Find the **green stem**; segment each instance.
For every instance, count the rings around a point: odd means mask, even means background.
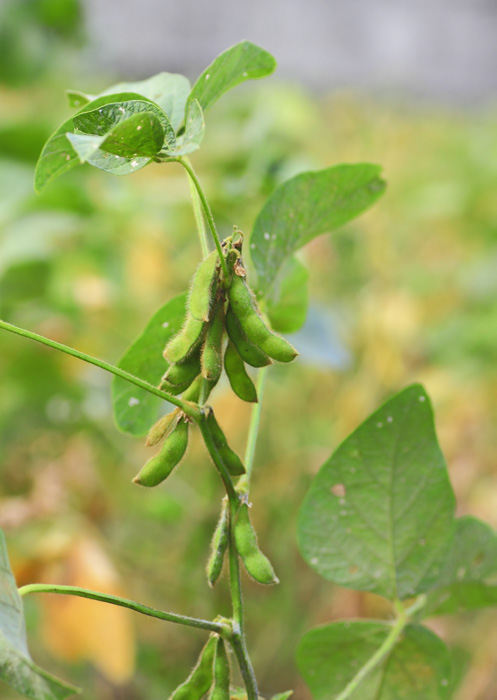
[[[409,620],[407,613],[400,601],[396,601],[394,604],[398,615],[397,619],[392,627],[390,632],[383,643],[345,688],[336,698],[336,700],[347,700],[357,689],[367,675],[377,667],[378,667],[383,660],[392,650],[397,642]]]
[[[182,157],[178,157],[175,162],[179,162],[184,167],[195,187],[197,192],[212,236],[219,256],[224,278],[228,279],[228,271],[221,244],[211,210],[199,181],[192,167],[188,161]]]
[[[44,584],[32,584],[21,587],[19,590],[21,596],[33,593],[55,593],[65,595],[70,595],[94,600],[111,604],[129,609],[144,615],[150,616],[158,619],[209,631],[224,635],[232,633],[224,624],[190,617],[158,610],[115,595],[99,593],[87,589],[71,586]]]
[[[207,257],[209,251],[205,226],[199,195],[194,181],[188,171],[188,176],[190,187],[193,211],[198,233],[203,258]],[[185,156],[184,161],[190,165],[189,161]]]
[[[230,510],[228,555],[229,559],[230,587],[233,611],[233,636],[230,640],[237,659],[247,692],[247,700],[258,700],[258,692],[256,680],[245,643],[244,632],[244,613],[239,558],[234,535],[234,522],[237,515],[240,503],[240,497],[235,489],[231,478],[217,450],[207,423],[205,411],[203,413],[199,425],[205,445],[223,481],[228,496]]]
[[[69,355],[105,370],[171,403],[179,408],[196,422],[199,418],[198,410],[194,404],[183,401],[175,396],[169,394],[160,390],[147,382],[117,367],[65,345],[40,335],[13,325],[4,321],[0,320],[0,328],[35,341],[57,350],[61,351]]]

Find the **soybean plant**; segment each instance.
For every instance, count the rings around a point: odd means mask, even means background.
[[[386,188],[376,164],[345,164],[299,174],[277,187],[258,215],[248,236],[236,227],[220,236],[204,191],[188,157],[202,145],[205,129],[204,113],[226,91],[247,80],[269,76],[276,64],[271,54],[246,41],[226,50],[205,70],[192,87],[182,75],[162,73],[143,81],[115,85],[96,96],[71,91],[70,103],[79,110],[59,127],[44,146],[36,169],[35,186],[39,192],[55,178],[84,162],[116,176],[132,174],[151,163],[178,164],[184,168],[199,236],[201,259],[187,290],[163,304],[115,366],[2,320],[0,328],[49,346],[113,374],[112,405],[118,429],[142,437],[158,451],[139,470],[133,483],[153,489],[165,481],[184,459],[191,431],[198,429],[222,485],[219,520],[214,532],[206,569],[207,585],[217,585],[227,557],[232,614],[208,620],[158,610],[120,597],[63,585],[30,584],[18,590],[11,572],[4,539],[1,534],[0,677],[31,700],[63,700],[78,691],[34,665],[26,646],[21,596],[36,592],[79,596],[124,607],[158,619],[196,628],[209,636],[189,677],[170,695],[170,700],[261,698],[245,635],[241,563],[251,578],[266,585],[279,583],[271,562],[261,550],[250,517],[250,488],[265,379],[271,364],[294,362],[299,352],[282,334],[300,330],[307,309],[307,278],[296,252],[313,238],[342,226],[376,202]],[[428,397],[417,385],[394,398],[350,437],[323,467],[303,505],[299,521],[299,542],[303,556],[317,573],[338,584],[379,593],[391,601],[396,621],[335,624],[307,633],[298,650],[298,664],[315,698],[445,698],[450,689],[450,674],[444,644],[416,621],[426,614],[455,606],[463,557],[450,548],[456,536],[466,552],[473,541],[481,542],[481,525],[464,520],[458,529],[453,517],[453,497],[434,434]],[[210,402],[224,371],[236,397],[253,405],[243,460],[232,448]],[[496,570],[495,562],[481,568],[482,557],[466,583],[483,586],[488,600],[494,593],[485,578]],[[487,537],[482,561],[492,560],[496,538]],[[399,679],[396,668],[410,663],[409,679]],[[285,700],[293,691],[283,691],[272,700]],[[465,589],[466,600],[475,600],[475,590]],[[236,689],[237,667],[244,687]]]

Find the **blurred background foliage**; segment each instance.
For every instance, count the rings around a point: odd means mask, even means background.
[[[387,395],[414,381],[423,381],[435,404],[438,432],[457,496],[459,514],[472,513],[497,527],[497,195],[497,114],[493,108],[459,111],[350,94],[310,95],[304,88],[272,80],[235,90],[208,114],[206,141],[194,160],[223,236],[236,224],[248,234],[258,210],[276,185],[297,172],[343,162],[373,161],[382,164],[390,188],[382,201],[354,224],[310,243],[302,257],[310,270],[311,304],[307,325],[293,340],[302,353],[295,365],[272,367],[267,387],[252,492],[254,522],[282,583],[270,590],[245,581],[249,645],[262,690],[268,694],[293,687],[297,699],[309,697],[292,660],[298,639],[311,626],[338,618],[389,614],[378,597],[336,588],[318,578],[302,561],[295,546],[295,515],[313,475],[335,447]],[[16,1],[2,5],[0,77],[0,317],[110,361],[115,361],[159,306],[186,287],[200,256],[185,176],[177,165],[150,166],[130,178],[114,178],[84,165],[57,181],[40,197],[33,194],[33,169],[43,142],[68,113],[62,90],[82,81],[95,92],[122,76],[87,75],[78,59],[85,38],[77,0]],[[223,491],[196,434],[184,464],[165,485],[148,492],[130,483],[149,453],[142,443],[117,433],[111,418],[108,376],[99,370],[17,337],[2,334],[0,360],[0,526],[6,530],[17,583],[56,582],[113,591],[165,609],[206,617],[229,612],[225,579],[210,593],[202,571]],[[200,634],[87,601],[46,597],[26,600],[30,643],[35,659],[84,688],[84,696],[104,700],[162,700],[186,675],[204,639]],[[497,613],[485,611],[431,623],[453,647],[458,668],[466,671],[456,698],[492,700],[497,682]],[[234,446],[243,453],[250,408],[237,399],[222,382],[212,401]],[[2,686],[2,698],[14,700],[14,692]]]

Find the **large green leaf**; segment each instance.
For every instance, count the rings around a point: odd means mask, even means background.
[[[258,46],[248,41],[243,41],[221,53],[208,67],[196,81],[188,99],[188,103],[197,98],[203,112],[224,93],[246,80],[265,77],[273,72],[276,66],[276,61],[272,55]]]
[[[445,614],[497,605],[497,534],[485,523],[470,515],[457,519],[454,543],[448,554],[438,589],[429,593],[426,604],[422,611],[423,616]]]
[[[273,329],[281,333],[295,333],[304,325],[306,319],[309,301],[308,285],[309,271],[296,257],[292,256],[284,264],[267,300],[267,312]]]
[[[178,332],[183,323],[185,315],[186,294],[182,293],[171,300],[157,311],[152,317],[144,330],[125,352],[118,362],[117,366],[154,385],[158,384],[168,365],[162,354],[164,348],[170,338]],[[114,377],[112,384],[112,399],[115,419],[118,427],[124,432],[137,436],[145,435],[157,417],[161,400],[148,392],[132,385],[119,377]]]
[[[4,534],[0,529],[0,678],[24,696],[33,700],[61,700],[80,692],[78,689],[61,681],[37,666],[31,659],[27,646],[24,615],[22,603],[10,565],[7,550]]]
[[[121,103],[136,101],[153,105],[146,97],[130,92],[121,93],[101,96],[84,105],[81,110],[64,122],[48,140],[43,148],[37,163],[35,174],[35,188],[37,192],[41,192],[51,180],[76,166],[80,164],[80,158],[66,136],[67,132],[75,132],[74,120],[80,115],[104,107],[109,104]],[[148,158],[138,158],[135,166],[131,165],[133,159],[127,159],[106,153],[101,155],[97,150],[96,154],[89,162],[98,167],[120,175],[135,171],[147,164],[151,160]],[[151,111],[159,110],[155,104]]]
[[[442,700],[448,697],[451,672],[451,664],[447,647],[434,633],[421,626],[409,625],[404,629],[401,639],[378,667],[368,674],[357,689],[350,696],[350,700]],[[311,690],[314,700],[331,700],[339,694],[380,647],[391,629],[387,623],[359,621],[334,623],[311,630],[302,639],[297,652],[297,660],[300,671]]]
[[[380,177],[380,167],[371,164],[336,165],[323,170],[303,173],[285,182],[275,190],[262,209],[255,222],[250,241],[251,256],[258,274],[258,288],[265,297],[278,276],[283,265],[294,252],[318,235],[331,231],[345,224],[371,206],[384,192],[386,184]]]
[[[342,443],[316,476],[299,514],[298,535],[300,550],[311,567],[325,578],[346,587],[374,592],[390,599],[404,599],[429,589],[438,582],[449,545],[453,541],[455,499],[449,480],[445,462],[437,441],[430,402],[422,386],[412,385],[395,396],[374,413]]]

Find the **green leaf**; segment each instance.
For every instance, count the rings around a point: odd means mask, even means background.
[[[312,171],[300,174],[280,185],[267,201],[255,222],[250,241],[251,256],[258,274],[258,288],[263,296],[267,295],[278,276],[283,265],[294,252],[318,235],[334,230],[357,216],[378,200],[385,190],[386,184],[380,177],[380,167],[371,164],[336,165],[320,171]]]
[[[37,666],[31,659],[27,646],[24,615],[22,603],[10,565],[7,550],[4,534],[0,529],[0,678],[24,696],[33,700],[61,700],[80,692],[80,690],[61,681]]]
[[[119,83],[108,88],[100,95],[105,95],[123,92],[130,92],[135,93],[152,101],[166,114],[170,123],[176,132],[181,125],[185,115],[185,107],[191,87],[188,79],[182,75],[163,72],[141,81]]]
[[[273,696],[272,696],[271,700],[288,700],[293,694],[293,690],[292,690],[277,694]]]
[[[165,345],[181,328],[185,316],[186,294],[182,293],[168,302],[155,313],[140,336],[133,342],[120,359],[117,366],[156,386],[167,369],[168,365],[162,354]],[[112,398],[115,420],[119,429],[126,433],[137,436],[145,435],[157,417],[161,400],[146,391],[132,385],[118,377],[114,377],[112,383]]]
[[[429,593],[426,604],[422,610],[423,617],[430,615],[448,614],[497,605],[497,534],[485,523],[471,516],[464,516],[456,521],[454,544],[448,554],[438,589]]]
[[[98,97],[95,95],[87,94],[80,91],[74,90],[66,90],[66,94],[67,100],[69,107],[74,108],[80,109],[87,104]]]
[[[374,413],[342,443],[316,476],[299,514],[298,533],[300,551],[311,567],[326,579],[346,587],[375,592],[391,600],[408,598],[433,587],[439,579],[448,548],[453,539],[455,499],[449,480],[445,462],[437,441],[430,402],[422,386],[412,385],[393,397]]]
[[[292,256],[283,265],[267,300],[267,312],[273,329],[281,333],[295,333],[305,324],[309,302],[308,283],[309,273],[306,267],[296,258]]]
[[[401,639],[379,666],[368,674],[357,689],[350,696],[350,700],[442,700],[448,697],[451,672],[451,663],[447,647],[434,633],[421,626],[409,625],[404,630]],[[385,623],[364,621],[352,622],[340,622],[313,629],[304,636],[297,651],[297,660],[300,671],[311,690],[314,700],[330,700],[339,694],[380,647],[392,627]]]
[[[107,153],[128,158],[139,157],[154,157],[160,150],[164,142],[164,130],[158,117],[152,112],[148,111],[133,115],[117,124],[102,136],[89,133],[71,133],[65,134],[76,151],[82,163],[90,160],[99,149]]]
[[[196,98],[204,111],[223,94],[246,80],[261,78],[271,74],[276,67],[276,62],[273,56],[263,49],[248,41],[243,41],[222,52],[207,69],[203,72],[194,85],[188,99],[188,104]]]
[[[43,148],[37,163],[35,174],[35,188],[37,192],[41,192],[51,180],[81,163],[78,154],[66,137],[66,133],[75,131],[74,119],[83,113],[89,112],[113,103],[135,101],[147,102],[143,97],[134,93],[121,93],[98,97],[84,106],[78,113],[64,122],[48,140]],[[131,167],[131,160],[118,158],[112,155],[105,154],[101,157],[97,150],[97,155],[90,161],[93,165],[117,174],[126,174],[126,166],[130,166],[127,172],[133,172],[149,162],[150,158],[140,159],[135,167]],[[111,158],[114,167],[110,167]],[[109,162],[109,167],[102,167]]]
[[[205,123],[202,108],[197,100],[193,100],[188,106],[185,124],[185,132],[180,136],[177,139],[175,148],[166,150],[166,154],[176,156],[188,154],[198,149],[204,137],[205,131]]]

